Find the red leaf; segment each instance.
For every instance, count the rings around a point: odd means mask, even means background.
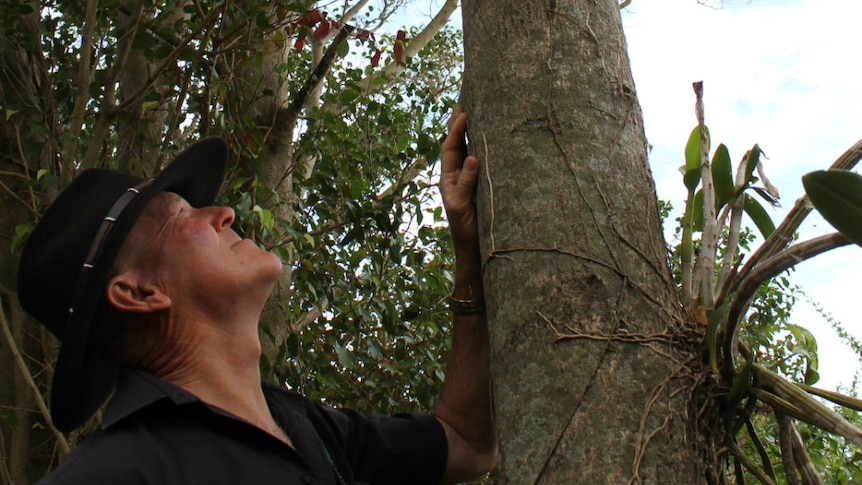
[[[339,28],[339,25],[337,21],[333,20],[331,21],[330,22],[330,28],[336,30],[340,29]]]
[[[396,65],[400,65],[402,61],[403,55],[403,45],[400,43],[396,43],[394,47],[394,52],[393,52]]]
[[[321,39],[326,37],[329,33],[330,27],[329,23],[324,21],[320,23],[320,24],[315,30],[313,34],[313,38],[317,39]]]
[[[298,24],[304,26],[309,27],[313,26],[322,21],[324,21],[325,15],[321,15],[321,13],[317,10],[312,10],[305,15],[297,21]]]
[[[304,44],[302,37],[298,37],[294,44],[294,48],[298,51],[302,51]]]
[[[381,52],[379,49],[375,48],[375,52],[372,57],[371,60],[371,66],[373,67],[377,67],[379,63]]]
[[[405,42],[407,41],[406,32],[402,30],[397,30],[396,40],[401,42]]]

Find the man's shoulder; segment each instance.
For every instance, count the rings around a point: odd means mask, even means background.
[[[141,483],[139,471],[146,468],[146,458],[147,450],[137,446],[135,436],[113,431],[98,430],[90,435],[74,449],[72,453],[59,466],[36,484],[41,485],[113,483],[134,484]]]

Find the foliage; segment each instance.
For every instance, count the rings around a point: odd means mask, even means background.
[[[401,3],[388,1],[333,4],[305,0],[269,2],[89,2],[0,0],[1,37],[35,75],[29,91],[6,84],[0,85],[2,170],[4,205],[20,215],[21,222],[6,230],[16,254],[35,220],[61,188],[80,170],[100,166],[124,169],[143,176],[155,173],[171,156],[193,140],[210,135],[227,138],[231,151],[227,178],[219,202],[236,208],[235,229],[283,257],[287,271],[285,295],[260,327],[275,347],[260,363],[267,375],[314,398],[371,412],[428,410],[439,391],[448,344],[448,315],[440,303],[451,287],[451,252],[433,182],[439,149],[460,76],[460,33],[433,22],[387,33],[385,28]],[[8,426],[35,432],[52,429],[46,415],[28,411],[47,396],[46,363],[52,359],[50,335],[26,347],[29,373],[37,379],[39,395],[24,394],[2,407],[4,450],[10,450]],[[67,438],[57,434],[34,439],[30,468],[41,474],[56,462],[55,443],[66,444]],[[21,328],[23,316],[11,311],[10,327]],[[14,302],[14,292],[2,292],[3,303]],[[31,30],[24,18],[35,20],[38,31]],[[50,350],[42,356],[34,348]]]

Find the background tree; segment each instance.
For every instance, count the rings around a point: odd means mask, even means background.
[[[0,198],[0,230],[5,250],[0,252],[0,311],[4,339],[0,340],[1,483],[32,483],[65,456],[99,419],[78,432],[63,436],[52,427],[44,404],[57,342],[18,308],[14,280],[17,254],[34,221],[65,184],[84,168],[99,166],[118,168],[146,176],[156,172],[174,153],[202,136],[223,136],[232,148],[223,202],[237,207],[237,229],[282,256],[287,270],[261,326],[265,352],[262,364],[272,380],[286,382],[310,396],[371,411],[428,408],[439,388],[446,349],[445,314],[439,302],[449,286],[450,258],[439,211],[429,210],[431,172],[458,77],[460,34],[443,28],[456,3],[450,0],[409,27],[385,28],[404,5],[401,1],[312,2],[90,1],[86,2],[4,0],[0,2]]]

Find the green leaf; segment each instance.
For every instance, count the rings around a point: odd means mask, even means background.
[[[717,331],[720,324],[725,317],[730,307],[731,301],[726,301],[709,314],[706,335],[707,350],[708,350],[710,365],[714,373],[719,374],[717,362]]]
[[[691,220],[693,230],[698,231],[703,231],[704,219],[704,209],[703,194],[702,189],[696,192],[694,196],[692,209]]]
[[[795,353],[804,357],[806,361],[805,376],[805,385],[812,385],[819,380],[818,365],[818,352],[817,341],[813,334],[805,328],[798,325],[791,324],[786,324],[797,344],[790,349]]]
[[[732,173],[732,164],[728,149],[724,144],[720,144],[716,149],[711,162],[711,169],[715,191],[716,205],[716,210],[718,210],[734,198],[735,190]]]
[[[146,101],[142,103],[141,108],[141,112],[142,114],[146,113],[149,109],[154,107],[158,105],[159,101]]]
[[[769,215],[760,203],[750,196],[746,194],[744,196],[744,212],[749,215],[765,239],[769,237],[774,231],[775,227]]]
[[[355,360],[353,355],[351,351],[337,343],[335,346],[338,357],[339,364],[343,367],[347,368],[351,368],[354,366]]]
[[[272,232],[274,225],[274,223],[270,209],[264,209],[258,205],[254,205],[253,211],[258,214],[258,216],[260,219],[260,223],[262,227]]]
[[[737,415],[737,407],[748,394],[752,384],[752,370],[753,360],[747,360],[745,364],[741,366],[740,372],[733,377],[731,386],[726,398],[726,427],[729,432],[732,429]]]
[[[341,58],[342,58],[346,57],[349,52],[350,48],[348,42],[345,41],[340,43],[337,47],[337,55]]]
[[[862,245],[862,176],[849,171],[832,170],[828,171],[816,171],[805,175],[801,180],[811,202],[824,218],[846,237],[858,245]]]
[[[39,169],[37,173],[36,179],[37,181],[41,179],[42,177],[48,173],[49,172],[45,169]]]
[[[339,94],[339,101],[341,104],[348,105],[357,99],[360,93],[355,89],[347,88]]]
[[[755,144],[749,151],[747,154],[746,163],[745,178],[744,185],[747,187],[753,180],[753,173],[757,166],[762,152],[758,144]]]
[[[694,191],[700,181],[701,173],[700,146],[700,134],[699,127],[695,127],[692,131],[686,144],[684,153],[686,162],[683,171],[684,177],[684,184],[690,192]]]
[[[10,252],[15,253],[19,248],[21,244],[29,234],[31,230],[30,226],[22,224],[15,227],[15,234],[12,240],[10,247]]]
[[[396,138],[395,148],[396,152],[403,152],[407,146],[410,140],[408,134],[401,134]]]

